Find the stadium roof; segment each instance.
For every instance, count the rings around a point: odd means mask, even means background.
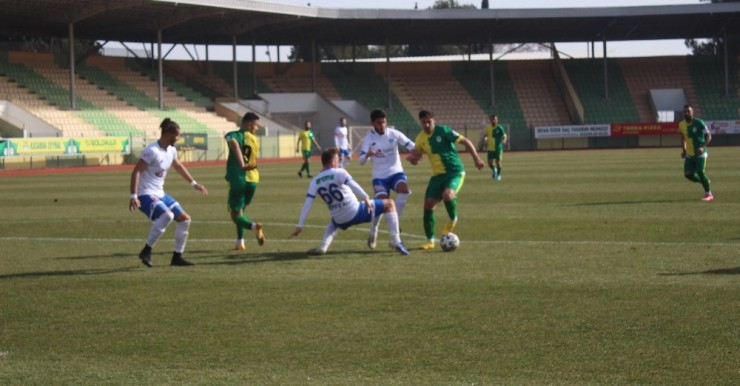
[[[484,43],[490,39],[496,43],[610,41],[703,38],[740,35],[740,3],[708,3],[684,5],[600,8],[539,9],[456,9],[434,10],[344,9],[297,6],[250,0],[0,0],[0,36],[42,36],[69,37],[69,25],[74,25],[74,36],[79,39],[143,42],[157,41],[157,31],[162,29],[162,41],[166,43],[231,44],[235,36],[239,44],[277,45],[296,45],[314,40],[322,44],[414,44]]]

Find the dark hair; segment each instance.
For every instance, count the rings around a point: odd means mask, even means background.
[[[243,122],[251,121],[255,121],[259,120],[259,118],[255,113],[251,112],[248,112],[243,116],[242,121]]]
[[[430,111],[426,110],[421,110],[418,115],[419,119],[428,118],[434,118],[434,114]]]
[[[690,108],[694,109],[693,108],[690,104],[686,104],[685,106],[684,104],[684,109]]]
[[[387,117],[386,113],[382,110],[378,109],[376,109],[372,111],[370,115],[371,122],[374,122],[376,119],[381,118],[387,118]]]
[[[338,155],[339,151],[336,147],[331,147],[326,149],[322,152],[321,157],[322,165],[324,166],[328,166],[331,162],[334,156]]]
[[[489,119],[491,119],[497,117],[497,115],[495,114],[491,114],[489,117]]]
[[[170,118],[166,118],[161,122],[160,127],[162,133],[169,133],[171,132],[180,130],[180,128],[178,124],[174,121],[173,122]]]

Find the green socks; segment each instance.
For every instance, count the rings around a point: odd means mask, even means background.
[[[451,221],[455,221],[457,219],[458,211],[457,198],[454,199],[450,201],[444,201],[444,204],[447,211],[449,217]]]
[[[424,209],[423,216],[423,222],[425,234],[428,240],[433,240],[434,236],[435,222],[435,218],[433,210]]]
[[[243,239],[246,229],[252,229],[252,222],[249,221],[246,215],[242,214],[233,220],[236,225],[237,231],[237,239]]]

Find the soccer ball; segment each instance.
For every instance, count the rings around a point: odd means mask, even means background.
[[[443,251],[448,252],[456,250],[460,246],[460,241],[457,235],[453,233],[446,233],[441,237],[440,242],[440,246]]]

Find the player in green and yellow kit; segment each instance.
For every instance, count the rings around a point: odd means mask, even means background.
[[[703,120],[694,117],[693,108],[689,105],[684,105],[684,119],[679,124],[679,131],[681,135],[682,150],[681,157],[684,158],[684,173],[686,178],[693,182],[701,183],[704,189],[705,194],[701,201],[712,201],[714,198],[710,188],[710,181],[705,172],[706,160],[708,156],[707,147],[712,139],[711,134]]]
[[[424,230],[427,240],[420,248],[427,250],[435,247],[435,222],[434,209],[440,201],[444,202],[450,221],[442,230],[443,234],[454,230],[458,217],[457,194],[463,185],[465,173],[463,164],[457,151],[456,144],[461,143],[471,155],[477,168],[481,170],[485,165],[478,155],[474,146],[471,141],[448,127],[435,124],[434,115],[431,111],[422,110],[419,114],[422,130],[414,141],[416,146],[406,159],[415,166],[425,153],[429,158],[432,169],[432,176],[429,181],[425,195],[423,221]]]
[[[251,203],[259,181],[259,173],[257,169],[257,155],[259,151],[259,140],[254,134],[258,127],[256,120],[260,119],[255,113],[247,112],[242,119],[240,130],[229,132],[225,136],[228,145],[229,153],[227,161],[226,178],[230,186],[228,198],[228,208],[232,220],[236,225],[237,237],[234,250],[245,250],[244,237],[245,230],[249,229],[254,230],[259,246],[263,245],[265,241],[262,224],[250,221],[243,210]]]
[[[312,142],[320,152],[321,148],[311,131],[312,125],[311,121],[305,121],[304,126],[304,131],[299,134],[296,147],[296,152],[298,153],[300,148],[301,156],[302,154],[303,163],[298,173],[298,177],[303,177],[302,173],[305,169],[308,178],[312,178],[310,171],[310,167],[309,160],[312,153],[311,146]]]
[[[489,167],[493,170],[492,178],[495,180],[501,180],[502,176],[502,161],[504,149],[504,146],[507,142],[507,135],[504,127],[499,124],[498,118],[495,114],[490,116],[490,125],[487,126],[484,133],[487,145],[487,159]]]

